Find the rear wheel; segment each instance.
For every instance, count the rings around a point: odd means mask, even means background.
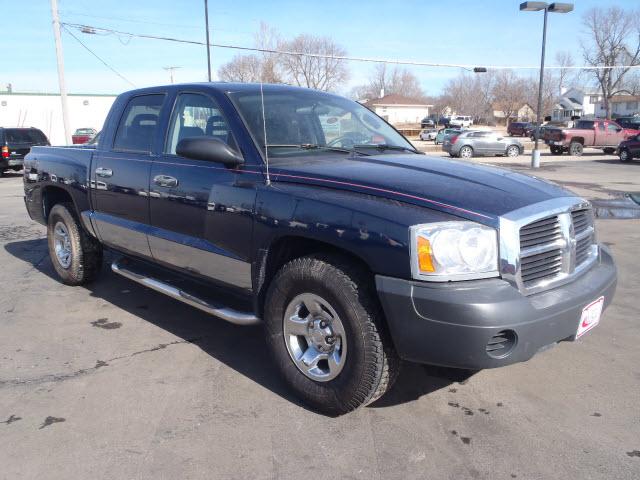
[[[628,162],[631,158],[629,153],[627,149],[621,149],[619,153],[619,158],[621,162]]]
[[[520,150],[518,146],[514,145],[512,145],[508,147],[506,151],[506,155],[509,157],[516,157],[520,154]]]
[[[561,147],[555,146],[551,146],[550,149],[552,155],[562,155],[563,151],[563,148]]]
[[[571,142],[569,148],[569,154],[573,156],[581,156],[583,152],[583,146],[581,143],[577,142]]]
[[[99,273],[102,263],[102,247],[99,242],[85,232],[78,221],[73,204],[69,203],[62,203],[56,205],[52,208],[48,218],[48,227],[47,231],[49,251],[54,268],[64,284],[71,285],[78,285],[85,284],[93,280]]]
[[[315,409],[329,415],[341,415],[377,399],[389,389],[397,376],[399,362],[383,324],[381,309],[367,273],[341,256],[317,255],[295,259],[283,266],[269,287],[266,300],[264,317],[267,342],[279,370],[287,383],[298,396]]]
[[[458,155],[462,158],[472,158],[473,156],[473,149],[469,146],[463,146],[460,150]]]

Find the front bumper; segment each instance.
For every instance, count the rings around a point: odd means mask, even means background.
[[[376,285],[396,349],[401,358],[414,362],[470,369],[494,368],[528,360],[541,349],[560,341],[574,339],[583,308],[602,295],[605,307],[611,303],[616,287],[616,268],[610,253],[602,248],[599,258],[592,268],[571,283],[526,297],[503,279],[494,279],[444,283],[440,284],[406,280],[376,275]],[[508,356],[501,358],[491,357],[486,350],[488,342],[499,332],[512,329],[518,338]]]

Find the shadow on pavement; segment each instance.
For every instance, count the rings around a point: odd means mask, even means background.
[[[289,391],[276,370],[266,348],[261,328],[236,326],[206,314],[114,274],[109,267],[111,255],[107,253],[101,275],[98,280],[84,287],[93,297],[99,298],[182,339],[199,347],[204,352],[274,393],[299,406],[311,411]],[[375,409],[410,402],[453,383],[465,380],[472,374],[466,371],[425,366],[406,363],[393,389],[371,406]],[[35,269],[54,280],[58,280],[49,258],[46,237],[6,243],[4,247],[9,254],[32,265]]]

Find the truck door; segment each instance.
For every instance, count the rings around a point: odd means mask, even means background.
[[[606,131],[606,146],[613,146],[617,147],[619,143],[624,140],[624,134],[622,129],[616,124],[612,122],[607,122]]]
[[[149,94],[132,97],[127,104],[117,126],[111,150],[107,147],[96,152],[91,181],[94,203],[94,218],[100,238],[107,245],[135,255],[147,257],[151,256],[147,235],[149,224],[149,178],[153,155],[153,145],[159,133],[159,122],[161,110],[165,99],[165,94]]]
[[[251,261],[250,254],[253,214],[256,191],[254,184],[260,176],[243,174],[241,166],[234,170],[216,162],[183,158],[176,154],[176,146],[182,138],[200,136],[212,136],[238,150],[226,117],[218,101],[207,91],[196,90],[177,94],[167,130],[164,151],[153,163],[151,171],[150,194],[150,218],[152,227],[150,231],[149,242],[153,257],[158,262],[191,274],[243,289],[251,289]]]

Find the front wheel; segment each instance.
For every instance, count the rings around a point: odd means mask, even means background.
[[[92,281],[99,273],[102,263],[102,248],[99,242],[84,231],[77,218],[73,204],[69,203],[62,203],[54,206],[49,214],[47,232],[49,252],[54,268],[64,284],[71,285],[81,285]]]
[[[621,149],[619,153],[619,158],[621,162],[628,162],[631,158],[627,149]]]
[[[295,259],[283,266],[270,285],[266,298],[264,315],[266,339],[270,350],[285,381],[303,401],[324,414],[341,415],[377,399],[391,387],[397,375],[399,362],[382,322],[382,313],[371,280],[365,272],[345,258],[331,255],[316,255]]]

